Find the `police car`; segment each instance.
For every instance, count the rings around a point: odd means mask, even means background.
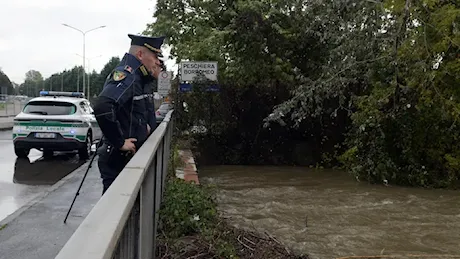
[[[94,141],[100,140],[102,134],[94,115],[93,110],[88,100],[84,98],[84,94],[79,92],[67,92],[41,91],[40,96],[32,99],[25,105],[22,111],[14,118],[13,137],[14,149],[17,156],[23,158],[28,156],[30,149],[34,148],[43,151],[44,158],[52,156],[54,151],[70,151],[77,150],[81,159],[85,159],[89,157],[91,153],[91,147]]]

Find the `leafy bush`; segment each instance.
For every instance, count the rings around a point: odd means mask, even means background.
[[[216,204],[210,188],[206,186],[192,184],[181,179],[171,178],[167,184],[162,208],[160,212],[162,227],[163,229],[168,231],[168,237],[175,238],[194,234],[201,231],[206,228],[209,223],[215,223],[217,219],[217,215]]]

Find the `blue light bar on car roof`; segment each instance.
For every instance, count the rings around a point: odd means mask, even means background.
[[[62,96],[69,97],[84,98],[84,93],[80,92],[69,92],[51,91],[40,91],[40,96]]]

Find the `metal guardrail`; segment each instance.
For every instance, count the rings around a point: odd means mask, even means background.
[[[13,117],[20,113],[24,107],[27,101],[13,100],[10,100],[6,101],[0,101],[0,117]]]
[[[173,111],[170,111],[148,139],[137,152],[73,234],[56,257],[60,259],[77,258],[91,259],[114,258],[132,259],[137,258],[150,259],[154,257],[160,204],[163,195],[170,153],[170,145],[173,132]]]

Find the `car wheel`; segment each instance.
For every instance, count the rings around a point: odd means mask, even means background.
[[[86,137],[85,146],[78,150],[79,155],[80,159],[88,159],[91,154],[92,138],[91,133],[88,133]]]
[[[29,154],[30,150],[31,149],[23,149],[14,147],[16,148],[14,148],[16,156],[20,158],[27,158]]]

